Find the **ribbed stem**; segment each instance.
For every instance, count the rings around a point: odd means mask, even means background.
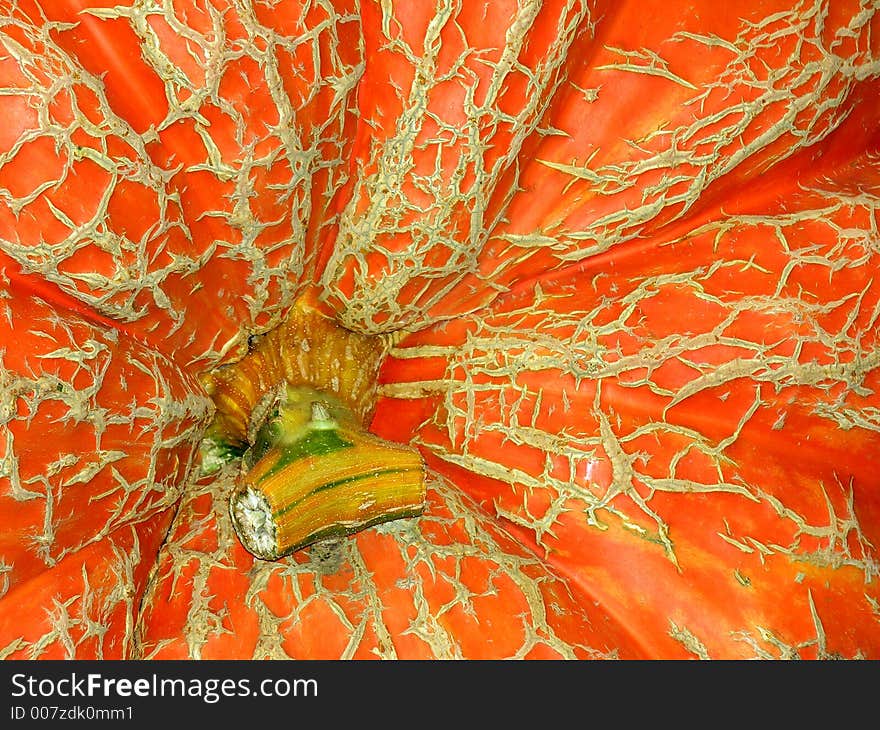
[[[326,396],[326,400],[309,400],[321,396],[313,390],[290,387],[285,391],[286,399],[275,408],[244,459],[246,469],[231,500],[231,513],[236,530],[246,549],[262,559],[273,560],[323,539],[349,535],[382,522],[422,514],[425,497],[425,481],[422,460],[415,449],[384,441],[365,432],[345,409]]]
[[[258,558],[274,560],[322,539],[344,536],[392,519],[415,516],[423,512],[425,499],[424,465],[417,451],[407,446],[386,442],[365,431],[375,400],[376,376],[386,349],[383,340],[345,331],[306,300],[300,302],[282,326],[257,340],[244,360],[205,376],[205,383],[218,412],[203,446],[203,468],[209,471],[234,458],[241,458],[241,475],[229,507],[234,526],[244,546]]]

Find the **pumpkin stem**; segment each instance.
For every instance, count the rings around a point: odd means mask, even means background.
[[[353,417],[339,403],[311,399],[322,396],[311,389],[289,386],[286,391],[286,399],[278,405],[259,433],[251,449],[259,458],[244,457],[245,466],[230,505],[234,526],[245,547],[259,558],[273,560],[320,540],[348,535],[379,523],[420,514],[423,509],[425,494],[424,470],[420,456],[414,449],[384,441],[364,431]]]
[[[241,472],[229,506],[233,524],[245,548],[261,559],[274,560],[320,540],[338,538],[390,520],[420,515],[425,505],[425,474],[420,454],[411,447],[387,442],[367,432],[366,425],[373,410],[378,369],[387,348],[382,340],[346,331],[306,302],[295,307],[285,324],[257,340],[245,359],[207,375],[203,381],[218,410],[203,447],[203,468],[218,468],[222,462],[241,458]]]

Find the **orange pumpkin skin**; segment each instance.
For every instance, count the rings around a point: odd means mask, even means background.
[[[524,658],[561,659],[638,657],[638,648],[601,606],[579,603],[566,583],[547,570],[541,559],[524,550],[464,495],[443,480],[434,480],[429,489],[427,513],[423,518],[397,521],[362,533],[333,547],[314,548],[278,562],[257,561],[243,549],[232,531],[225,500],[232,484],[229,473],[188,493],[159,558],[141,618],[137,657],[150,659],[285,658],[343,659]]]
[[[210,400],[197,392],[197,380],[177,368],[170,360],[101,322],[52,304],[14,278],[8,280],[0,310],[0,386],[3,390],[2,493],[0,499],[4,528],[0,540],[3,568],[0,634],[5,657],[118,658],[130,654],[139,604],[155,554],[166,533],[185,480],[197,455],[196,440],[211,417]]]
[[[875,656],[878,648],[877,613],[878,480],[876,435],[849,420],[872,409],[879,376],[871,364],[878,343],[874,320],[880,297],[870,268],[842,266],[826,277],[830,260],[859,261],[873,244],[869,231],[857,235],[858,221],[870,221],[879,208],[852,204],[853,187],[868,199],[880,192],[876,168],[863,163],[785,200],[774,219],[738,211],[661,250],[647,263],[642,252],[615,258],[616,278],[607,277],[601,266],[582,268],[581,283],[551,279],[498,301],[492,312],[420,333],[398,347],[385,372],[387,399],[376,416],[386,437],[409,435],[435,456],[431,466],[466,489],[525,544],[545,553],[547,564],[628,627],[649,656],[674,656],[676,641],[687,651],[704,656]],[[400,399],[422,400],[434,390],[434,404],[403,421]],[[833,286],[835,277],[847,278],[857,295],[848,309]],[[825,337],[843,320],[848,330],[833,343]],[[525,317],[540,339],[515,330]],[[855,235],[845,241],[830,233],[839,226]],[[553,434],[562,441],[554,453],[544,445]],[[517,475],[513,488],[498,479],[508,472]]]
[[[489,2],[463,3],[284,2],[216,7],[202,0],[164,4],[0,2],[0,106],[0,267],[6,284],[1,331],[0,497],[6,527],[1,545],[0,651],[3,656],[200,657],[880,657],[877,320],[880,304],[874,278],[880,203],[880,11],[855,2],[769,3]],[[201,483],[192,478],[197,442],[211,413],[195,376],[243,353],[249,335],[273,327],[305,287],[315,284],[341,324],[361,332],[397,332],[372,431],[420,447],[434,475],[426,516],[366,531],[352,540],[270,564],[257,563],[234,541],[224,509],[231,472]],[[36,609],[22,622],[22,602]]]

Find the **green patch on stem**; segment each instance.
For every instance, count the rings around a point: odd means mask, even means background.
[[[247,449],[247,444],[243,442],[231,442],[221,437],[208,434],[202,440],[199,447],[200,455],[199,475],[205,476],[217,473],[224,465],[240,460]]]
[[[342,438],[336,430],[313,430],[292,444],[280,446],[280,454],[277,462],[261,477],[261,481],[281,471],[289,465],[303,458],[324,456],[340,449],[352,447],[352,443]]]

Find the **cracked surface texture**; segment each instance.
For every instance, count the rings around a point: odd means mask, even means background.
[[[759,657],[880,657],[880,428],[877,259],[880,237],[880,11],[873,0],[777,0],[739,3],[584,0],[113,0],[0,0],[0,491],[7,526],[0,540],[0,657]],[[249,338],[277,325],[303,291],[313,288],[344,327],[395,342],[382,371],[373,432],[419,446],[432,472],[428,512],[272,563],[254,561],[233,538],[225,504],[233,474],[195,478],[196,447],[213,411],[198,375],[244,355]],[[29,621],[19,621],[20,605],[35,606]]]
[[[225,505],[232,481],[228,472],[212,483],[189,492],[160,556],[138,640],[143,658],[218,658],[233,655],[254,659],[281,658],[367,659],[372,658],[608,658],[630,651],[628,638],[617,629],[600,606],[580,604],[564,582],[547,570],[541,560],[521,547],[448,482],[436,477],[429,486],[429,504],[425,517],[392,522],[340,542],[324,544],[275,563],[256,560],[237,543]]]

